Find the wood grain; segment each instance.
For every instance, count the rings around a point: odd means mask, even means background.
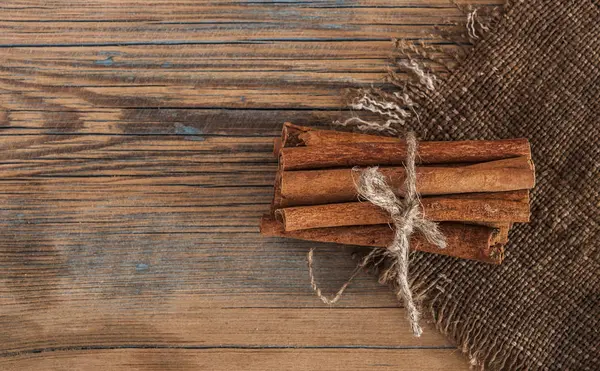
[[[465,33],[453,24],[465,16],[445,0],[398,0],[247,2],[75,0],[11,0],[0,3],[0,287],[0,368],[9,370],[180,369],[253,369],[284,368],[309,369],[467,369],[467,362],[429,325],[423,338],[414,340],[392,294],[366,274],[356,279],[337,308],[325,308],[310,290],[304,256],[312,243],[261,238],[258,233],[259,217],[268,209],[275,169],[270,150],[283,122],[325,127],[333,120],[354,114],[339,105],[344,88],[384,84],[392,37],[430,40],[451,51],[458,46],[442,42],[440,32]],[[353,270],[352,249],[322,244],[315,272],[326,292],[334,292]],[[481,6],[496,6],[500,0],[470,1]]]

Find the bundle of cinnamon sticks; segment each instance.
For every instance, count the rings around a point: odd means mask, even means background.
[[[283,128],[282,137],[275,140],[274,153],[279,159],[271,211],[261,220],[261,234],[268,236],[276,236],[315,241],[365,246],[386,247],[392,242],[394,233],[389,214],[374,205],[358,199],[352,167],[378,166],[400,198],[403,194],[406,151],[405,141],[398,138],[308,128],[286,123]],[[501,263],[504,256],[504,246],[508,241],[508,233],[513,223],[528,222],[530,217],[529,191],[535,184],[535,175],[528,139],[508,139],[489,141],[419,142],[418,150],[417,185],[425,218],[438,222],[447,243],[446,249],[441,250],[429,243],[420,234],[413,234],[411,242],[411,249],[497,264]]]

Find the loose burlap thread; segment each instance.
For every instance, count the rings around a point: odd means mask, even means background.
[[[396,293],[399,300],[403,302],[406,309],[408,318],[413,334],[418,337],[422,335],[422,329],[419,323],[421,313],[414,300],[409,282],[409,266],[410,238],[414,231],[420,232],[429,242],[442,249],[446,247],[445,239],[434,222],[427,220],[423,215],[416,183],[416,174],[415,163],[417,152],[417,141],[413,132],[409,132],[406,136],[406,144],[407,152],[405,166],[404,199],[399,199],[393,189],[386,180],[384,175],[375,166],[365,169],[353,168],[353,174],[358,174],[355,184],[358,195],[363,199],[383,209],[390,215],[394,229],[394,238],[391,244],[385,248],[374,248],[361,262],[350,277],[338,291],[332,299],[326,297],[316,283],[313,270],[313,261],[314,249],[310,250],[307,257],[310,280],[312,289],[323,302],[329,305],[335,304],[342,296],[346,288],[361,270],[372,263],[375,256],[379,257],[379,262],[386,259],[389,263],[382,274],[386,283],[392,276],[397,288]]]

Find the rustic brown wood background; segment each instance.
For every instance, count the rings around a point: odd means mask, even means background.
[[[392,294],[367,275],[356,280],[338,306],[327,308],[310,291],[304,260],[310,243],[261,238],[258,233],[259,216],[268,209],[275,167],[270,148],[284,121],[306,124],[326,123],[350,113],[340,107],[343,88],[380,84],[385,76],[393,37],[432,40],[449,49],[457,46],[438,41],[439,32],[455,30],[454,21],[464,21],[464,14],[446,0],[237,1],[9,0],[0,3],[0,368],[4,370],[209,370],[322,369],[361,370],[467,369],[467,361],[429,325],[422,339],[413,338]],[[352,271],[351,249],[318,244],[317,275],[327,290],[334,291]],[[501,0],[470,1],[483,6],[497,5]]]

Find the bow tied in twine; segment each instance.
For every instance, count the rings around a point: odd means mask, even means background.
[[[446,247],[445,239],[434,222],[426,220],[421,210],[419,196],[416,185],[416,176],[415,161],[417,150],[417,142],[413,132],[409,132],[406,137],[407,154],[405,164],[404,199],[399,199],[376,166],[365,169],[354,168],[353,172],[358,175],[355,185],[359,196],[386,211],[392,219],[395,231],[394,238],[391,244],[386,248],[374,248],[362,261],[357,267],[352,275],[340,289],[332,300],[323,295],[316,283],[313,272],[313,248],[308,253],[308,264],[311,287],[323,302],[330,305],[338,301],[349,284],[362,269],[372,262],[378,265],[387,258],[389,263],[381,275],[380,281],[387,282],[394,282],[398,299],[403,301],[408,313],[409,322],[415,336],[420,336],[422,332],[419,322],[420,313],[413,299],[408,277],[410,245],[410,237],[415,230],[419,232],[431,243],[442,249]],[[380,257],[379,261],[374,261],[374,257]]]

